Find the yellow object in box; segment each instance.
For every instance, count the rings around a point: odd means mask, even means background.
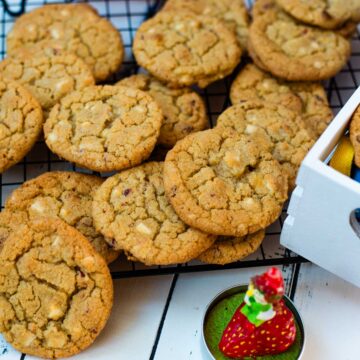
[[[354,149],[351,143],[349,138],[344,136],[340,141],[330,162],[330,166],[340,172],[350,177],[351,173],[352,165],[354,157]]]

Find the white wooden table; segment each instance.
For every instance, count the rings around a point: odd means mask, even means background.
[[[240,283],[246,283],[250,276],[263,271],[264,267],[251,269],[210,272],[175,276],[163,276],[117,280],[114,309],[108,325],[91,348],[74,357],[74,360],[106,360],[110,359],[125,360],[203,360],[201,344],[201,324],[204,310],[209,301],[222,289]],[[312,264],[303,264],[300,268],[294,299],[304,321],[306,334],[306,347],[303,360],[360,360],[360,290]],[[33,357],[25,356],[15,351],[2,340],[0,344],[0,360],[36,359]],[[290,286],[294,269],[290,265],[285,273]]]

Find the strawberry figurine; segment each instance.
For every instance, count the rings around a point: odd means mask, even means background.
[[[251,280],[243,302],[236,311],[223,333],[219,346],[220,351],[226,356],[231,358],[240,359],[247,357],[255,358],[259,356],[279,354],[285,351],[294,343],[296,335],[296,330],[295,321],[292,313],[286,306],[282,298],[284,294],[284,284],[281,272],[276,268],[271,268],[265,273],[255,277]]]

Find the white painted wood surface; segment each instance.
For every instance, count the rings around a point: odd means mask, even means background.
[[[295,302],[303,318],[306,331],[306,346],[303,360],[360,360],[360,289],[311,264],[302,264],[300,270],[295,298]],[[173,278],[169,276],[163,276],[115,280],[116,291],[114,308],[109,322],[104,330],[93,346],[73,359],[106,360],[112,359],[123,360],[149,360]],[[205,360],[201,344],[201,332],[202,318],[207,305],[217,293],[228,287],[247,282],[250,277],[257,273],[261,273],[266,268],[251,268],[253,269],[232,270],[180,275],[176,283],[154,358],[156,360]],[[0,339],[0,360],[21,360],[21,355]],[[290,286],[291,266],[284,270],[288,286]],[[26,356],[25,360],[35,360],[35,357]]]

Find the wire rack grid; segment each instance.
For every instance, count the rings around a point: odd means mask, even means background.
[[[224,266],[205,265],[195,261],[190,263],[167,266],[148,267],[141,264],[128,261],[123,256],[111,266],[113,278],[118,278],[203,271],[260,266],[298,264],[306,261],[305,259],[280,246],[279,239],[283,222],[286,216],[286,205],[278,221],[267,229],[267,235],[260,249],[245,260]],[[122,34],[126,53],[126,58],[120,71],[113,80],[121,78],[139,71],[131,51],[133,37],[139,25],[161,8],[163,0],[89,0],[84,2],[88,2],[98,10],[101,15],[109,19]],[[39,140],[35,146],[22,162],[0,175],[0,199],[2,207],[8,195],[25,181],[37,176],[47,171],[62,170],[70,170],[82,172],[88,172],[58,158],[48,150],[43,140]],[[347,65],[336,77],[329,80],[324,83],[335,115],[357,87],[360,80],[360,37],[358,31],[352,40],[353,54]],[[0,56],[5,58],[6,50],[6,36],[17,16],[44,4],[60,2],[49,0],[21,0],[8,2],[1,0],[0,5]],[[229,87],[238,70],[237,68],[233,75],[210,86],[201,92],[206,104],[209,117],[212,127],[216,121],[217,116],[230,105],[229,96]],[[248,0],[247,5],[251,8],[252,1]],[[61,3],[77,2],[70,0],[66,0]]]

